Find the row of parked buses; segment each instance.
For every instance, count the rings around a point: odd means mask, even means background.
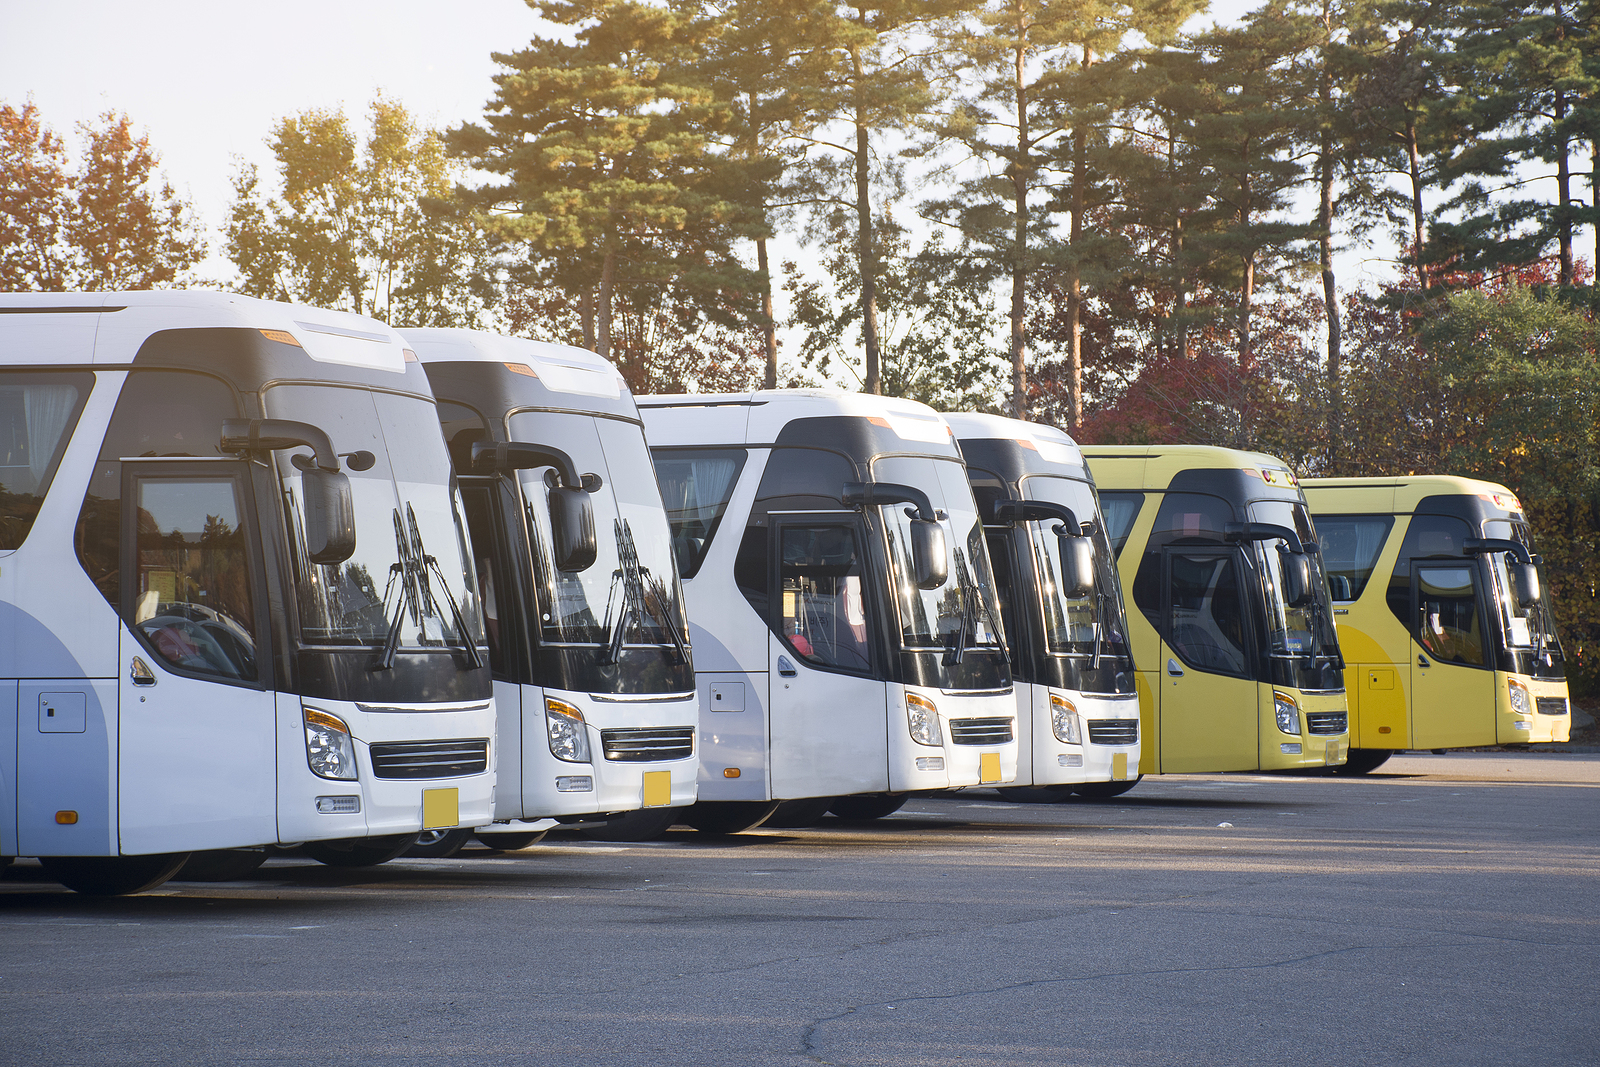
[[[1019,802],[1116,795],[1153,773],[1375,767],[1394,750],[1567,739],[1569,717],[1561,654],[1521,505],[1502,487],[1447,477],[1306,482],[1271,456],[1205,447],[1080,448],[1057,429],[984,414],[941,415],[912,401],[809,390],[634,398],[612,365],[584,350],[464,330],[399,330],[359,316],[213,293],[0,295],[0,857],[35,856],[53,877],[82,893],[134,893],[170,878],[245,874],[278,844],[333,865],[377,864],[413,848],[445,855],[471,833],[492,847],[523,848],[558,820],[610,839],[648,839],[678,821],[709,833],[886,816],[909,796],[986,785]]]

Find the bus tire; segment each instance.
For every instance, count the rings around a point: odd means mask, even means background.
[[[528,832],[499,832],[489,833],[479,832],[474,835],[479,844],[491,850],[504,851],[516,851],[526,848],[543,840],[548,831]]]
[[[447,858],[455,855],[466,843],[473,833],[471,828],[424,830],[402,854],[409,858]]]
[[[173,878],[179,881],[215,882],[231,881],[246,878],[260,867],[268,856],[265,848],[202,850],[193,853]]]
[[[319,862],[333,867],[353,868],[379,865],[398,857],[415,843],[417,836],[401,834],[361,838],[306,842],[302,847],[302,853]]]
[[[51,877],[69,889],[86,896],[118,896],[140,893],[161,885],[173,877],[190,857],[187,853],[106,857],[39,857],[40,864]]]
[[[1075,794],[1089,800],[1103,800],[1117,797],[1129,791],[1142,780],[1142,774],[1130,780],[1081,783],[1074,786],[1073,790]]]
[[[1351,748],[1345,763],[1330,768],[1337,774],[1347,776],[1357,776],[1369,773],[1385,763],[1394,754],[1392,750]]]
[[[869,821],[885,817],[899,810],[907,801],[907,795],[871,794],[834,797],[829,810],[838,818],[850,821]]]
[[[685,808],[668,807],[643,809],[613,815],[601,823],[583,826],[580,831],[593,840],[624,843],[649,841],[659,839],[673,825],[680,820]]]
[[[683,810],[683,822],[703,833],[715,835],[732,835],[761,826],[778,809],[779,801],[762,802],[699,802]]]
[[[828,812],[831,804],[835,798],[823,797],[780,801],[775,812],[761,824],[769,828],[805,828],[815,826]]]
[[[1057,785],[1040,787],[1001,787],[997,791],[1002,799],[1013,803],[1036,804],[1063,803],[1070,800],[1074,790],[1074,785]]]

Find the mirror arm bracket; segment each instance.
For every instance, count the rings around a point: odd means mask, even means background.
[[[849,482],[843,486],[840,500],[846,505],[852,507],[906,503],[913,505],[916,510],[916,517],[926,521],[936,521],[945,517],[941,512],[933,508],[930,498],[924,491],[913,486],[897,483],[869,482]]]
[[[471,457],[473,471],[479,473],[496,473],[547,466],[555,468],[564,487],[581,488],[591,493],[597,492],[603,483],[597,474],[580,474],[570,455],[561,449],[549,445],[518,442],[493,442],[477,441],[472,444]]]
[[[311,424],[296,421],[271,419],[227,419],[222,422],[220,449],[226,453],[246,453],[256,451],[272,451],[300,447],[313,448],[317,467],[330,472],[338,472],[340,468],[339,456],[326,432]]]
[[[1275,539],[1285,540],[1293,554],[1300,555],[1316,550],[1318,546],[1315,542],[1302,542],[1297,533],[1291,528],[1275,524],[1252,522],[1228,522],[1224,529],[1224,539],[1230,541],[1259,541]]]
[[[1499,551],[1511,552],[1517,557],[1519,562],[1525,564],[1542,564],[1542,557],[1531,554],[1526,545],[1510,539],[1485,538],[1483,539],[1468,539],[1463,542],[1463,551],[1467,554],[1476,555]]]

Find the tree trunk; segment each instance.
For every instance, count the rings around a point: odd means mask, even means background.
[[[777,345],[771,280],[769,270],[766,237],[758,237],[756,241],[758,260],[758,271],[762,279],[762,329],[766,355],[764,382],[764,389],[775,389],[777,385]]]
[[[1558,139],[1557,161],[1559,240],[1559,284],[1563,287],[1571,287],[1574,283],[1573,224],[1571,214],[1570,138],[1563,132]],[[1565,93],[1558,89],[1555,94],[1554,107],[1556,124],[1562,123],[1568,111]]]
[[[1073,163],[1069,241],[1070,251],[1067,288],[1069,329],[1068,388],[1068,421],[1072,428],[1080,427],[1083,420],[1082,385],[1083,354],[1082,347],[1082,294],[1081,271],[1076,257],[1083,230],[1083,217],[1086,207],[1086,134],[1080,122],[1073,125]],[[1094,63],[1094,53],[1084,45],[1082,65],[1085,69]]]
[[[882,394],[876,298],[876,274],[869,180],[870,149],[864,95],[865,91],[863,66],[859,50],[852,48],[853,71],[856,82],[856,95],[854,116],[856,137],[855,165],[856,205],[858,220],[858,263],[861,280],[861,302],[864,349],[864,392]],[[860,21],[866,21],[864,11]]]
[[[1326,381],[1328,392],[1327,455],[1330,465],[1337,461],[1342,436],[1342,327],[1332,253],[1333,196],[1335,175],[1334,140],[1331,129],[1324,129],[1321,134],[1320,156],[1318,160],[1319,204],[1319,252],[1327,327]],[[1330,105],[1331,89],[1329,78],[1324,72],[1321,95],[1325,106]]]
[[[593,286],[584,286],[580,298],[580,314],[583,339],[583,347],[592,350],[596,347],[595,319],[595,295]]]
[[[1020,25],[1014,52],[1014,70],[1017,116],[1017,153],[1011,169],[1014,201],[1014,230],[1011,278],[1010,339],[1012,367],[1012,414],[1016,419],[1028,418],[1028,390],[1024,328],[1028,267],[1027,258],[1027,194],[1031,169],[1029,155],[1028,112],[1025,81],[1026,31]]]
[[[1405,129],[1405,143],[1408,155],[1412,197],[1414,253],[1416,270],[1420,288],[1423,294],[1427,293],[1429,286],[1428,276],[1423,257],[1425,216],[1423,212],[1421,168],[1415,114],[1408,112]]]
[[[600,288],[598,314],[598,338],[596,351],[602,358],[611,359],[612,323],[612,310],[616,254],[613,250],[607,250],[604,256]]]

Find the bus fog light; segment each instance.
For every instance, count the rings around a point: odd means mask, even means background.
[[[1283,733],[1297,736],[1301,734],[1299,711],[1297,704],[1292,698],[1284,694],[1275,692],[1274,697],[1275,712],[1278,729]],[[1299,752],[1298,745],[1294,751]]]
[[[924,771],[942,771],[945,767],[944,757],[918,757],[916,760],[916,769]]]
[[[1081,753],[1062,753],[1058,755],[1058,765],[1064,767],[1082,767],[1083,763],[1083,757]]]
[[[548,698],[545,700],[549,749],[556,758],[567,762],[586,763],[590,761],[590,755],[586,723],[583,715],[579,709],[565,702]]]
[[[556,787],[559,792],[587,792],[593,790],[593,781],[592,776],[584,775],[576,775],[574,776],[561,776],[556,778]]]
[[[1079,720],[1076,708],[1071,702],[1053,693],[1050,697],[1052,730],[1056,738],[1063,743],[1077,744],[1081,743]]]
[[[941,747],[943,743],[936,705],[930,700],[917,694],[908,692],[905,697],[910,736],[916,743],[931,747]]]
[[[1297,755],[1301,754],[1302,748],[1300,743],[1297,742],[1293,743],[1280,743],[1280,749],[1283,754]]]
[[[330,814],[352,814],[361,812],[361,801],[359,796],[318,796],[316,800],[316,809],[319,813]]]
[[[355,780],[358,776],[354,744],[347,725],[339,718],[314,708],[303,708],[303,715],[308,763],[314,774],[324,778],[338,780]]]
[[[1514,714],[1525,716],[1532,714],[1533,704],[1526,686],[1514,680],[1509,680],[1508,684],[1510,708]],[[1519,728],[1528,728],[1519,724]]]
[[[1521,731],[1531,731],[1531,723],[1527,721],[1518,721],[1513,724],[1513,729]]]

